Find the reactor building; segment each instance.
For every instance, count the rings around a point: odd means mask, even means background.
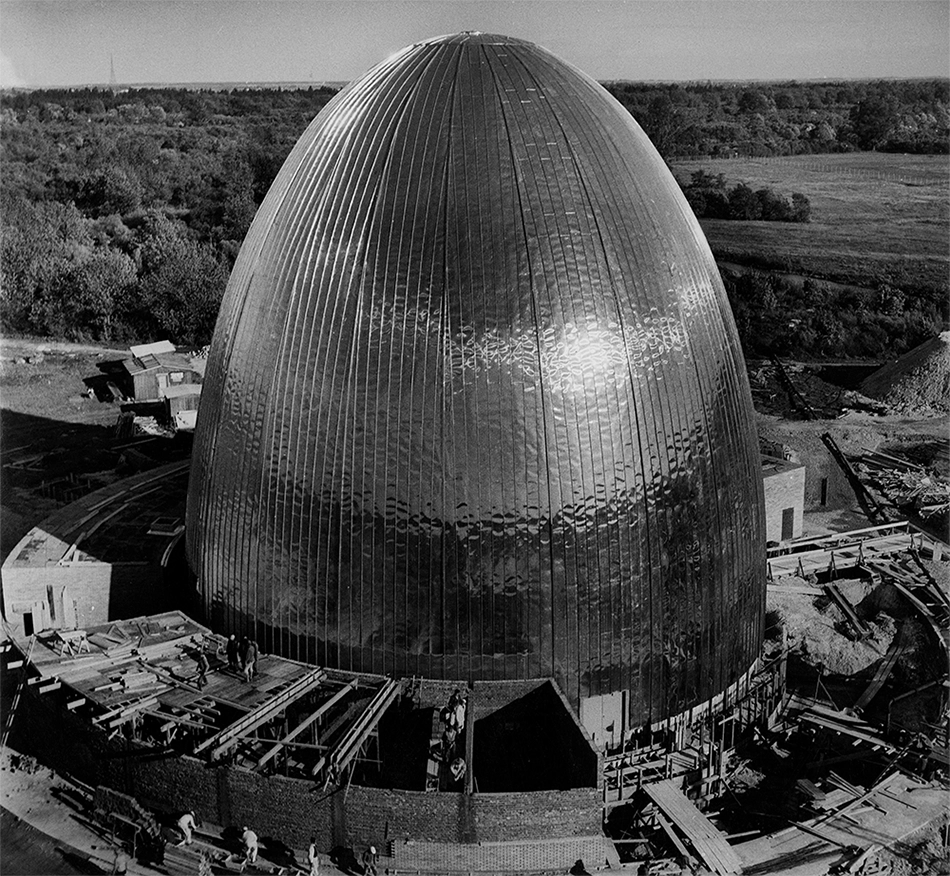
[[[700,228],[667,166],[628,112],[591,78],[532,43],[497,35],[466,33],[428,40],[399,52],[344,89],[313,121],[284,164],[249,230],[224,298],[206,374],[188,494],[187,553],[206,619],[216,629],[254,634],[265,652],[346,671],[461,681],[553,678],[591,730],[619,715],[630,728],[663,720],[717,696],[747,672],[759,653],[763,633],[765,547],[758,448],[742,353],[722,283]]]

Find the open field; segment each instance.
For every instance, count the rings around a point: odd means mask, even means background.
[[[919,289],[947,291],[950,268],[950,162],[946,156],[857,153],[766,158],[709,159],[674,162],[672,168],[683,182],[696,170],[725,175],[728,185],[745,182],[755,189],[767,186],[786,197],[799,191],[811,201],[811,221],[807,224],[706,220],[701,223],[717,258],[873,288],[885,280],[908,291]]]

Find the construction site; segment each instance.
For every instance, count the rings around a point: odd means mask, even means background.
[[[262,205],[235,269],[210,350],[190,356],[166,343],[79,359],[116,390],[82,396],[75,362],[49,385],[74,405],[75,441],[5,409],[2,691],[4,858],[33,873],[134,873],[418,873],[864,874],[950,873],[950,550],[949,333],[864,374],[778,361],[745,363],[712,255],[646,135],[591,98],[587,79],[543,50],[507,36],[460,34],[414,45],[339,94],[302,139],[296,161]],[[3,358],[6,404],[37,392],[29,371],[66,360],[62,351]],[[450,124],[445,155],[426,148],[454,91],[439,83],[450,74],[473,99],[468,122]],[[381,177],[376,163],[397,97],[413,123],[391,135],[411,159]],[[457,172],[459,193],[410,217],[406,204]],[[376,272],[352,295],[349,254],[370,245]],[[159,430],[121,410],[132,394],[162,406]],[[465,292],[452,302],[431,279],[444,270]],[[342,129],[367,147],[358,160],[340,147]],[[531,274],[531,295],[500,295]],[[476,254],[466,240],[500,241]],[[480,188],[479,167],[498,188]],[[559,241],[555,256],[535,241]]]
[[[768,607],[765,650],[748,675],[706,707],[596,745],[552,681],[448,683],[329,670],[263,654],[250,684],[227,659],[227,638],[173,609],[127,619],[135,599],[117,594],[113,619],[50,614],[55,629],[9,631],[3,655],[7,785],[18,782],[9,748],[36,756],[73,795],[65,797],[99,835],[127,845],[149,872],[196,873],[203,850],[217,873],[238,868],[238,842],[226,829],[249,821],[268,842],[260,860],[290,868],[315,831],[325,852],[379,843],[388,872],[560,872],[579,859],[591,873],[599,867],[653,873],[677,872],[685,864],[719,873],[825,873],[840,865],[857,873],[939,872],[946,810],[948,676],[947,546],[905,520],[783,543],[767,552]],[[113,582],[123,580],[122,563],[135,562],[133,579],[157,593],[174,568],[175,528],[148,536],[150,560],[128,535],[181,513],[186,467],[172,465],[138,476],[110,497],[96,491],[32,531],[3,566],[5,605],[10,612],[24,568],[77,576],[109,563]],[[458,684],[466,694],[466,721],[457,743],[471,768],[457,780],[436,753],[443,728],[438,715]],[[201,799],[201,845],[176,847],[174,820]],[[150,831],[169,840],[161,863],[151,858]],[[207,679],[199,683],[198,653],[209,655]],[[127,557],[96,550],[99,544],[126,547]],[[346,873],[345,852],[334,855]]]

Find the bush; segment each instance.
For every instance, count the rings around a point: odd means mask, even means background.
[[[741,182],[728,190],[723,174],[713,175],[700,170],[692,173],[690,182],[686,185],[680,184],[689,204],[698,218],[727,219],[749,221],[808,222],[810,217],[810,203],[808,198],[800,193],[792,193],[791,202],[768,187],[754,191],[746,184]]]

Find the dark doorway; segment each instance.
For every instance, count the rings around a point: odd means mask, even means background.
[[[32,611],[23,614],[24,635],[28,637],[34,635],[34,628]]]
[[[782,521],[781,538],[783,541],[793,538],[794,530],[794,508],[787,508],[782,510]]]
[[[820,502],[821,506],[827,506],[828,488],[828,478],[821,478],[821,489]]]
[[[549,681],[525,695],[476,720],[474,731],[474,777],[480,792],[498,792],[556,790],[595,786],[597,775],[596,755],[578,725],[573,721],[565,705]],[[480,691],[476,686],[476,703]]]

